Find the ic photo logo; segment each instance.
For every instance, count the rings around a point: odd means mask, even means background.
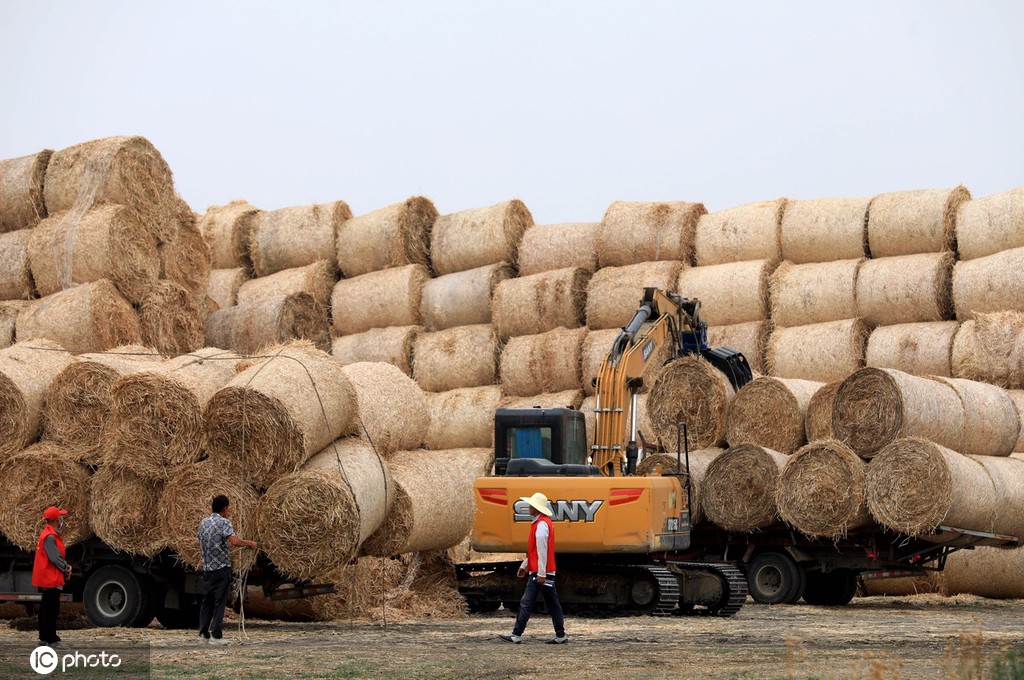
[[[32,650],[29,659],[29,663],[32,670],[41,675],[47,675],[55,671],[59,665],[62,673],[66,672],[70,669],[83,668],[117,668],[121,666],[122,661],[118,654],[110,654],[104,651],[98,653],[86,654],[78,651],[61,656],[51,647],[43,645]]]

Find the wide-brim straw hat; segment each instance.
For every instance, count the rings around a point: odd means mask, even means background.
[[[540,492],[536,492],[531,497],[520,497],[520,500],[525,501],[542,514],[546,516],[551,517],[553,513],[551,509],[550,504],[546,495]]]

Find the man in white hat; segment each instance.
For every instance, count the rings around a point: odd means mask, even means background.
[[[547,644],[564,644],[570,639],[565,635],[563,614],[554,583],[555,569],[555,539],[551,518],[552,512],[548,499],[543,493],[537,492],[531,496],[519,498],[530,505],[530,513],[533,518],[527,547],[527,557],[518,570],[518,578],[528,578],[525,591],[520,603],[518,615],[512,634],[503,634],[499,636],[502,640],[516,644],[520,643],[538,595],[542,595],[551,615],[555,633],[555,637],[549,640]]]

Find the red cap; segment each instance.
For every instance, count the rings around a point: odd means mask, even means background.
[[[60,509],[54,506],[50,506],[43,511],[43,515],[44,519],[52,521],[63,515],[67,515],[69,511]]]

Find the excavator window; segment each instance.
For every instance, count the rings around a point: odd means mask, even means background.
[[[506,430],[507,448],[510,458],[539,458],[552,459],[552,431],[550,427],[511,427]]]

